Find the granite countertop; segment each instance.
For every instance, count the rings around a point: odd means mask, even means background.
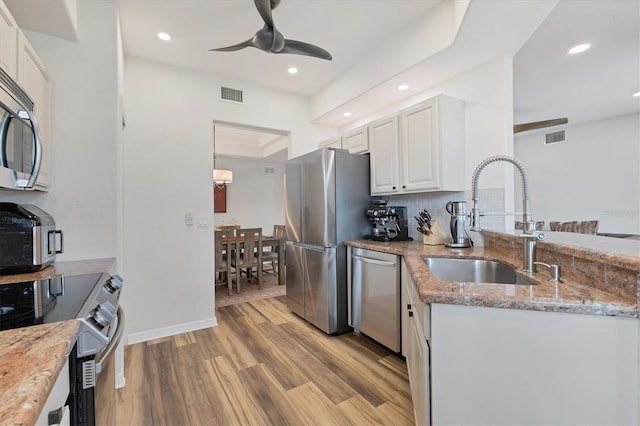
[[[556,284],[549,282],[549,271],[540,267],[534,275],[523,271],[521,261],[505,253],[505,251],[489,247],[476,247],[460,249],[449,248],[443,245],[424,245],[420,242],[378,242],[367,240],[359,240],[344,243],[350,246],[402,255],[423,302],[449,304],[584,314],[629,317],[639,317],[637,278],[633,289],[622,292],[611,289],[610,291],[595,287],[592,283],[577,281],[572,274],[563,272],[562,283]],[[514,267],[517,274],[537,285],[521,285],[461,282],[441,279],[433,275],[422,259],[422,256],[472,258],[496,260]],[[631,275],[640,273],[640,259],[622,254],[620,258],[612,255],[620,263],[632,269]],[[553,249],[562,251],[562,245],[554,245]],[[569,252],[574,248],[566,247]]]
[[[35,423],[49,394],[75,343],[80,324],[76,319],[53,323],[0,331],[0,425],[27,425]],[[76,275],[103,272],[112,272],[115,265],[115,258],[98,259],[55,263],[40,271],[34,273],[0,276],[0,284],[45,279],[54,275]]]

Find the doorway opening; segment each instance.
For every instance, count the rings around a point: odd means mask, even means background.
[[[241,125],[233,123],[214,121],[213,125],[214,169],[231,171],[232,175],[232,183],[213,185],[214,197],[214,229],[227,226],[238,226],[244,228],[262,228],[263,236],[272,235],[275,225],[285,225],[284,178],[285,163],[288,157],[289,132],[280,130]],[[232,283],[232,295],[229,296],[226,283],[216,283],[215,304],[217,306],[265,297],[277,296],[284,292],[284,286],[278,284],[277,276],[266,271],[263,275],[263,289],[259,291],[256,281],[247,283],[244,275],[242,279],[241,294],[237,294],[237,283]]]

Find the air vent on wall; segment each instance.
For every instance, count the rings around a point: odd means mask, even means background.
[[[561,131],[554,132],[546,134],[545,135],[545,144],[551,144],[561,142],[565,140],[565,131],[563,130]]]
[[[220,100],[232,102],[237,103],[243,103],[243,94],[242,90],[235,89],[221,86]]]
[[[275,174],[275,168],[273,167],[265,167],[264,169],[264,173],[267,174]]]

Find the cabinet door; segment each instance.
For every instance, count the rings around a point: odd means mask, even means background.
[[[14,79],[16,78],[17,62],[17,46],[18,28],[15,20],[3,2],[0,2],[0,66],[8,75]]]
[[[36,184],[39,190],[49,188],[50,180],[51,135],[50,100],[50,80],[46,73],[43,65],[35,51],[21,31],[18,36],[18,67],[17,72],[18,78],[18,82],[27,93],[34,103],[34,113],[37,119],[42,149],[42,162],[39,175]]]
[[[409,334],[410,341],[408,349],[407,363],[416,425],[430,425],[430,393],[429,376],[429,347],[426,339],[420,329],[418,320],[412,316],[413,321],[410,321]]]
[[[400,116],[400,136],[401,154],[403,167],[401,182],[404,190],[409,191],[436,189],[440,187],[440,158],[439,151],[438,106],[436,98],[402,112]],[[449,166],[456,167],[456,163]],[[461,160],[464,165],[464,157]]]
[[[355,129],[349,132],[342,136],[342,149],[348,149],[350,153],[363,153],[369,151],[369,142],[368,138],[367,127],[360,127],[362,128]]]
[[[374,122],[369,127],[369,142],[371,157],[370,156],[371,188],[371,194],[374,195],[395,193],[400,190],[398,183],[398,116],[388,118]]]
[[[340,136],[332,138],[326,140],[319,143],[319,147],[327,147],[338,148],[342,148],[342,140]]]

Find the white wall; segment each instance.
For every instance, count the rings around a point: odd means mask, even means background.
[[[102,1],[78,1],[79,43],[73,43],[35,33],[26,33],[44,63],[52,83],[52,126],[51,191],[47,193],[6,191],[0,192],[0,201],[36,204],[54,217],[57,227],[64,231],[64,254],[56,256],[59,261],[116,256],[119,236],[117,224],[118,186],[118,97],[118,75],[116,66],[118,53],[117,10],[111,3]]]
[[[124,246],[126,261],[124,275],[130,284],[127,289],[126,307],[128,311],[127,331],[130,342],[215,324],[213,273],[213,227],[185,226],[185,212],[190,211],[196,216],[207,216],[211,225],[213,220],[212,180],[213,158],[213,120],[274,129],[290,132],[289,157],[312,150],[323,136],[321,131],[308,122],[308,102],[306,98],[217,78],[213,75],[185,70],[125,56],[125,108],[127,116],[127,127],[125,131],[124,174],[125,183]],[[219,84],[244,90],[245,105],[241,106],[218,100]]]
[[[244,227],[262,227],[264,235],[271,235],[274,224],[284,225],[285,216],[284,197],[284,165],[280,164],[248,159],[226,158],[217,158],[216,167],[233,171],[233,183],[227,186],[227,213],[214,213],[214,225],[240,225]],[[265,173],[265,168],[272,168],[274,173]]]
[[[514,155],[523,163],[529,178],[530,195],[535,220],[544,220],[546,230],[550,221],[600,220],[599,232],[640,234],[640,114],[630,114],[566,127],[566,141],[548,145],[544,144],[544,133],[518,135],[514,140]]]

